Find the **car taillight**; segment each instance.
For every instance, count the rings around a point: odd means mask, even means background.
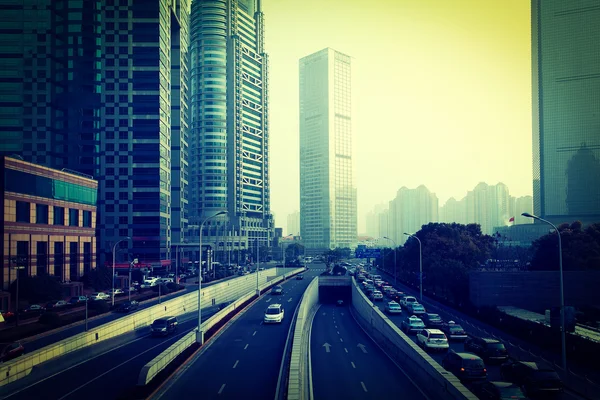
[[[484,368],[483,371],[485,373],[488,371]]]
[[[461,372],[464,372],[465,370],[462,366],[460,369]]]

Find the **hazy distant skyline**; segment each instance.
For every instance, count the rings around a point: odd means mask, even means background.
[[[286,216],[299,208],[298,59],[329,46],[353,57],[353,127],[358,195],[358,232],[365,231],[365,214],[377,204],[390,201],[401,186],[413,188],[423,184],[438,196],[441,206],[450,197],[461,198],[481,181],[492,185],[503,181],[515,197],[532,194],[531,56],[529,1],[426,1],[412,2],[405,0],[376,1],[306,0],[299,2],[287,0],[264,0],[263,4],[266,22],[266,48],[270,61],[271,202],[277,226],[286,226]]]

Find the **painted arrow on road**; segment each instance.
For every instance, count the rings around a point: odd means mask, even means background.
[[[330,351],[330,349],[331,345],[327,343],[326,343],[322,346],[326,348],[326,352],[329,353]]]
[[[367,353],[365,346],[366,348],[366,346],[362,344],[359,343],[357,346],[358,347],[364,352],[362,353]]]
[[[288,302],[291,302],[292,300],[292,298],[289,298]]]

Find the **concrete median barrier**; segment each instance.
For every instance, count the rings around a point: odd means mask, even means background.
[[[0,387],[28,375],[34,367],[45,362],[123,334],[149,326],[155,319],[170,315],[177,316],[198,310],[198,292],[192,292],[122,317],[118,319],[42,348],[0,365]],[[256,288],[256,275],[250,274],[216,284],[202,289],[202,303],[208,307],[240,298]],[[274,280],[281,280],[305,269],[298,269],[293,271],[283,268],[273,268],[259,272],[259,285],[272,285]]]
[[[138,386],[144,386],[149,383],[176,358],[191,345],[196,342],[196,330],[192,330],[182,338],[145,365],[141,370],[138,379]],[[228,315],[233,311],[237,309],[256,294],[256,277],[252,275],[254,279],[254,287],[249,291],[208,319],[201,326],[202,331],[206,332]],[[280,274],[271,278],[258,286],[261,292],[278,283],[296,274],[305,271],[304,267],[288,272],[284,271]]]
[[[319,298],[318,283],[319,277],[315,277],[308,286],[301,300],[296,321],[292,344],[292,350],[290,360],[289,374],[287,396],[287,400],[296,400],[312,398],[312,392],[310,374],[309,350],[310,338],[310,328],[315,314],[319,304]]]
[[[477,400],[476,396],[471,393],[454,375],[444,369],[410,339],[377,308],[364,294],[358,287],[353,277],[352,294],[352,305],[351,310],[353,315],[361,326],[382,349],[400,366],[410,371],[409,377],[432,399],[447,399],[460,400],[464,399]]]

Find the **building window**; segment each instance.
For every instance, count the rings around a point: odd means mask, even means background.
[[[29,265],[29,241],[17,241],[17,245],[16,270],[15,277],[17,273],[19,277],[24,277],[28,275]]]
[[[89,242],[84,242],[83,245],[83,262],[84,274],[87,274],[91,269],[91,258],[92,260],[91,253],[91,243]]]
[[[30,203],[26,202],[18,201],[16,201],[16,222],[21,222],[30,223]]]
[[[58,277],[62,282],[64,277],[64,243],[60,242],[55,242],[54,245],[54,275]]]
[[[92,212],[90,211],[85,211],[84,209],[83,214],[83,227],[91,227],[92,225]]]
[[[48,205],[42,204],[36,204],[36,224],[48,224],[48,212],[49,208]]]
[[[48,260],[47,247],[47,242],[36,242],[36,259],[37,275],[43,275],[47,274],[47,264]]]
[[[79,276],[79,261],[78,242],[69,242],[69,251],[70,255],[69,259],[70,275],[69,280],[76,280]]]
[[[69,226],[79,226],[79,210],[70,208],[69,211]]]
[[[53,224],[55,225],[64,226],[65,220],[65,211],[63,207],[60,207],[54,206]]]

